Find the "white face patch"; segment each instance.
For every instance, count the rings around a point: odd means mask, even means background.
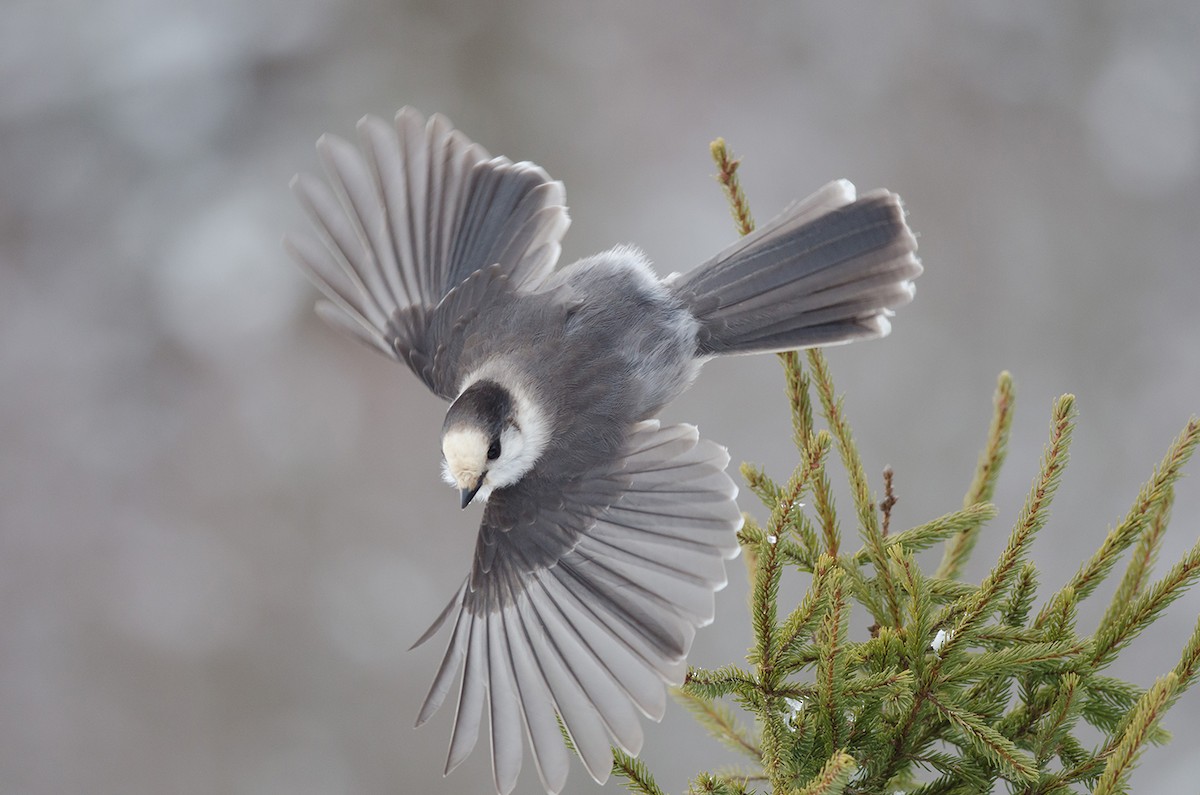
[[[515,370],[503,359],[497,358],[490,361],[463,379],[460,395],[477,382],[487,380],[501,385],[511,396],[513,403],[513,422],[502,429],[500,438],[501,452],[496,460],[487,462],[486,453],[490,441],[484,443],[480,460],[487,473],[477,499],[485,499],[492,489],[504,488],[516,484],[533,468],[550,441],[551,427],[539,403],[539,394],[528,389],[525,383],[514,375]],[[447,457],[446,480],[454,485],[458,483],[450,478],[449,458]]]
[[[472,489],[477,486],[487,464],[487,453],[490,443],[487,437],[482,431],[472,428],[454,428],[447,432],[442,438],[442,449],[444,457],[444,477],[451,484],[460,489]]]
[[[508,393],[512,401],[512,414],[502,428],[499,439],[499,454],[493,461],[487,458],[492,439],[478,426],[455,424],[443,437],[443,477],[447,483],[461,490],[470,490],[480,486],[475,501],[485,501],[494,489],[501,489],[515,485],[534,467],[550,440],[550,426],[534,395],[514,375],[508,363],[495,358],[463,379],[460,396],[478,381],[493,381]]]

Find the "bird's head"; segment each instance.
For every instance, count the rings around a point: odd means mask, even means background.
[[[443,478],[459,490],[463,509],[477,496],[486,499],[493,489],[511,486],[520,480],[532,467],[544,446],[544,425],[538,412],[532,411],[525,400],[494,381],[482,380],[472,384],[459,395],[448,410],[442,429]]]

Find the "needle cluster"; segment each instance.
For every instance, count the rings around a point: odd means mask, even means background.
[[[1005,454],[1014,403],[1013,381],[1006,372],[998,380],[990,429],[962,508],[907,530],[889,528],[894,497],[889,474],[885,498],[876,503],[823,353],[781,354],[799,463],[784,483],[747,464],[742,475],[770,514],[764,524],[749,518],[739,535],[751,577],[750,618],[755,638],[744,662],[710,670],[693,667],[676,696],[717,739],[747,757],[744,769],[699,774],[690,784],[694,793],[801,795],[972,795],[1000,790],[1029,794],[1125,793],[1129,774],[1145,746],[1170,739],[1159,725],[1164,713],[1195,680],[1200,664],[1200,621],[1185,644],[1178,664],[1146,689],[1110,676],[1106,668],[1200,576],[1200,543],[1157,578],[1152,572],[1169,519],[1175,485],[1200,440],[1200,420],[1191,419],[1135,498],[1132,508],[1067,584],[1051,595],[1039,593],[1037,568],[1029,559],[1030,546],[1045,524],[1068,457],[1075,416],[1075,397],[1065,394],[1055,402],[1041,464],[1003,550],[983,581],[975,585],[958,579],[982,526],[998,514],[990,500]],[[712,151],[741,233],[753,228],[748,205],[737,180],[736,162],[719,140]],[[1116,571],[1123,557],[1126,564],[1104,617],[1089,635],[1076,625],[1077,607]],[[831,452],[836,452],[850,487],[856,543],[848,544],[831,489]],[[634,793],[662,793],[645,764],[619,753],[614,771]],[[808,578],[808,590],[798,605],[789,608],[778,601],[783,576]],[[938,545],[945,551],[932,574],[920,569],[914,555]]]

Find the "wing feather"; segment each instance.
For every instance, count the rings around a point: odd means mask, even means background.
[[[486,626],[487,622],[484,618],[471,615],[468,619],[469,626],[467,643],[464,659],[464,674],[461,682],[458,705],[455,717],[445,772],[447,774],[460,764],[474,747],[478,739],[489,674],[486,658],[487,654]]]
[[[588,655],[600,663],[614,682],[625,694],[624,699],[616,699],[614,703],[630,704],[652,719],[659,720],[665,709],[661,675],[619,634],[612,631],[609,625],[596,619],[595,614],[579,596],[555,577],[546,577],[545,587]],[[631,725],[620,723],[618,727],[608,726],[624,748],[633,752],[640,748],[640,738],[635,746],[628,742],[635,736]],[[608,719],[612,717],[608,703],[596,701],[596,705]],[[636,723],[636,716],[631,709],[629,714],[634,725],[638,726],[637,735],[641,734],[640,724]],[[576,658],[576,665],[582,665],[581,661]]]
[[[660,720],[667,704],[664,684],[681,684],[695,630],[712,621],[714,592],[726,584],[724,561],[737,553],[736,531],[742,522],[734,500],[738,491],[724,470],[729,460],[725,449],[701,439],[693,426],[666,426],[650,420],[630,426],[620,456],[581,479],[555,480],[532,473],[515,486],[492,493],[485,511],[471,576],[450,607],[458,612],[451,639],[419,718],[423,723],[444,699],[454,668],[465,670],[447,769],[457,764],[475,742],[484,692],[489,705],[495,783],[500,793],[514,786],[522,755],[522,735],[528,738],[540,779],[549,792],[559,792],[565,783],[566,767],[554,714],[558,714],[592,778],[602,783],[611,766],[610,742],[635,755],[645,739],[637,713]],[[446,614],[434,626],[450,622]]]
[[[508,795],[514,787],[522,765],[523,753],[523,714],[508,649],[505,623],[501,616],[500,620],[487,620],[487,659],[486,663],[489,700],[489,713],[494,783],[499,794]]]
[[[309,270],[319,276],[334,273],[339,267],[354,290],[352,294],[346,291],[344,296],[361,315],[377,328],[386,326],[387,318],[377,299],[371,295],[361,273],[362,261],[361,243],[353,224],[347,219],[335,194],[324,182],[307,175],[297,175],[292,182],[293,192],[324,239],[326,247],[326,260],[318,265],[315,258],[309,261]],[[311,245],[305,247],[308,252],[317,253],[320,249]]]
[[[397,127],[373,116],[367,116],[360,120],[357,128],[367,156],[370,160],[377,187],[382,198],[387,228],[394,231],[387,242],[395,269],[385,269],[391,301],[396,307],[414,303],[417,297],[423,294],[414,253],[411,246],[405,245],[398,230],[403,230],[408,222],[408,197],[405,185],[405,169],[400,138]]]
[[[557,616],[552,605],[539,611],[536,605],[546,599],[544,588],[517,606],[522,623],[524,635],[530,646],[529,651],[541,670],[563,724],[589,774],[600,784],[605,783],[612,766],[608,722],[595,704],[612,705],[608,711],[624,709],[639,733],[640,726],[627,701],[610,678],[599,667],[593,657],[581,655],[582,660],[577,670],[569,668],[559,647],[565,644],[577,649],[578,637],[566,629]]]
[[[527,730],[534,761],[540,779],[548,793],[557,794],[563,788],[569,769],[569,759],[555,715],[555,710],[545,708],[555,703],[541,668],[532,651],[528,631],[520,611],[515,605],[504,611],[503,634],[506,641],[517,688],[518,700]]]
[[[519,293],[537,288],[557,263],[560,240],[569,223],[562,186],[534,164],[495,157],[454,129],[448,120],[436,114],[427,121],[407,107],[398,112],[393,125],[368,115],[358,123],[358,146],[335,136],[323,135],[316,146],[327,180],[298,174],[291,187],[312,222],[315,235],[288,236],[284,247],[330,302],[321,316],[388,356],[406,363],[436,393],[448,399],[455,397],[461,377],[472,365],[464,341],[485,324],[490,312]],[[459,289],[475,278],[471,290]]]

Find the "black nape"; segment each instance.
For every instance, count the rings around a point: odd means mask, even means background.
[[[447,412],[443,426],[443,434],[454,427],[465,427],[481,429],[494,442],[493,446],[498,448],[498,440],[505,425],[511,418],[513,409],[513,399],[508,390],[493,381],[479,381],[467,388],[453,403]]]

